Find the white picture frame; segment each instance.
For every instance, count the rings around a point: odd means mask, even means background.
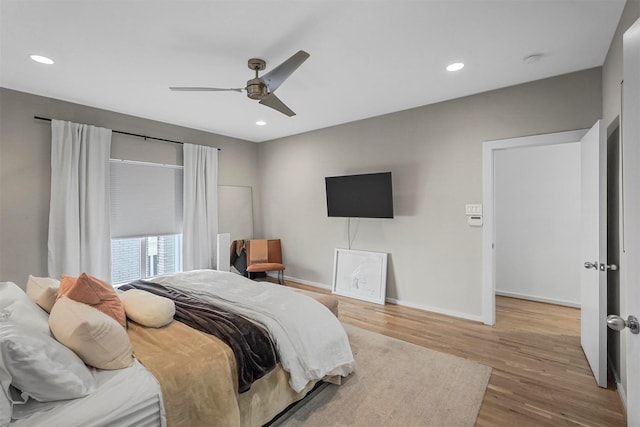
[[[387,260],[388,254],[381,252],[375,252],[336,248],[334,256],[334,265],[332,289],[332,293],[339,295],[358,299],[379,304],[385,304],[386,292]]]

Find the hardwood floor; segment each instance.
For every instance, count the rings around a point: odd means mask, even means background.
[[[392,304],[378,305],[338,296],[340,301],[339,310],[341,321],[366,329],[491,366],[493,371],[477,420],[476,426],[552,426],[569,425],[592,426],[626,426],[626,417],[619,395],[611,383],[606,390],[596,385],[580,345],[580,313],[578,309],[504,297],[496,297],[496,324],[492,327],[475,322]],[[286,285],[328,294],[328,291],[287,281]]]

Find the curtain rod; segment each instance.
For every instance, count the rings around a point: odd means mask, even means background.
[[[112,130],[113,133],[117,133],[119,134],[142,138],[146,140],[151,139],[165,142],[179,144],[183,146],[184,142],[161,138],[133,133],[116,130]],[[34,116],[34,119],[46,121],[50,122],[53,120],[50,118],[42,117],[38,116]],[[222,149],[218,148],[216,149],[219,151]]]

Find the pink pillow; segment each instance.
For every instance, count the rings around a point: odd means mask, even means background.
[[[123,304],[112,286],[92,276],[82,273],[78,278],[62,275],[62,278],[58,294],[58,299],[64,295],[71,299],[91,306],[106,314],[114,319],[124,327],[126,327],[126,316]]]

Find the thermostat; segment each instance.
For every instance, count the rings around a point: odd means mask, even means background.
[[[467,218],[468,223],[470,226],[479,227],[483,225],[482,204],[467,204],[465,208],[465,211]]]

